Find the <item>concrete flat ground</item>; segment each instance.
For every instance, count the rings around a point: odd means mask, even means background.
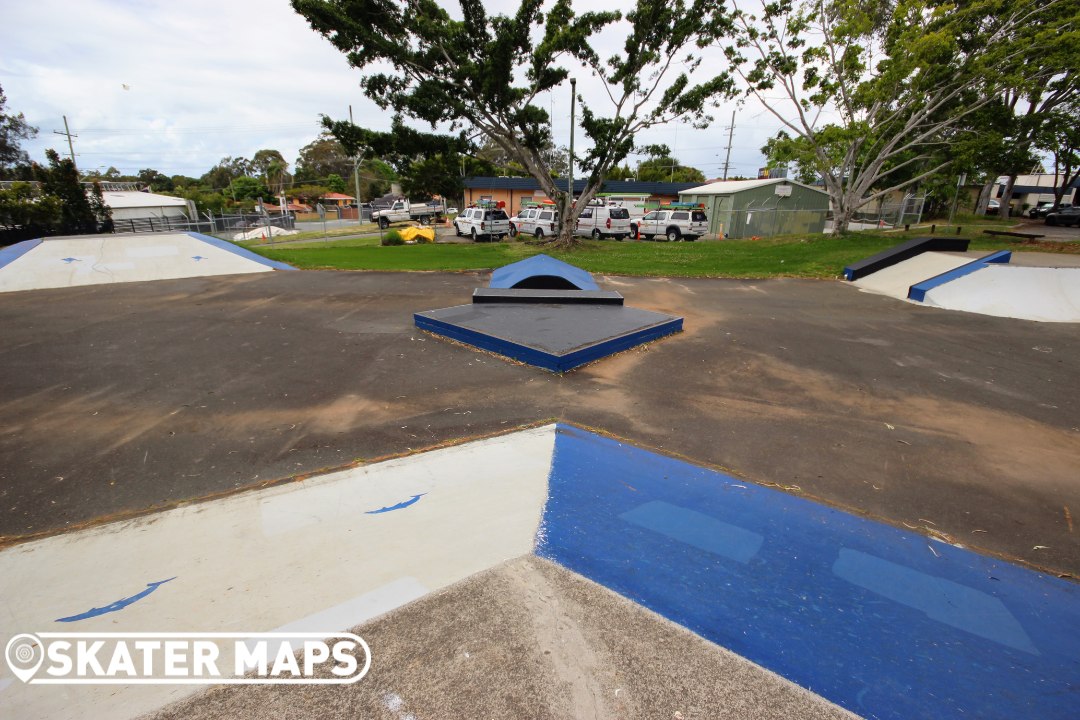
[[[292,272],[12,293],[0,298],[0,536],[6,541],[248,487],[259,487],[303,474],[501,431],[553,417],[602,430],[647,446],[729,469],[742,477],[1064,574],[1080,575],[1080,547],[1072,516],[1080,506],[1080,336],[1075,325],[1036,323],[916,307],[834,282],[788,280],[752,281],[599,278],[604,289],[619,290],[633,306],[686,317],[684,333],[558,377],[425,335],[412,326],[412,312],[462,303],[485,279],[477,274]]]

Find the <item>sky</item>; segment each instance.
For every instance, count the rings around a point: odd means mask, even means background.
[[[7,97],[6,112],[21,112],[40,134],[23,145],[33,159],[43,163],[47,147],[67,155],[67,138],[62,135],[66,115],[79,168],[84,172],[116,167],[125,175],[150,167],[168,175],[200,176],[225,156],[251,157],[258,149],[278,149],[292,166],[301,148],[319,135],[321,114],[345,120],[352,105],[356,124],[378,130],[389,130],[390,116],[364,97],[358,85],[361,74],[283,0],[168,1],[40,0],[5,4],[0,32],[0,85]],[[738,109],[733,102],[714,112],[715,122],[705,131],[678,123],[656,128],[638,138],[639,144],[666,144],[681,162],[701,169],[708,178],[721,177],[732,111],[736,111],[730,174],[754,177],[764,162],[760,149],[779,124],[766,110],[752,103]],[[552,113],[556,144],[569,145],[569,86],[540,98]],[[577,89],[602,113],[608,108],[602,90],[583,75]],[[622,43],[617,28],[597,39],[597,49],[605,58]],[[517,2],[486,0],[490,12],[514,12]],[[605,5],[597,0],[578,0],[579,11]],[[580,148],[583,138],[579,128],[575,141]]]

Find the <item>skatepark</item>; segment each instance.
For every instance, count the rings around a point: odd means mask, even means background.
[[[982,266],[927,288],[923,302],[907,301],[912,287],[986,258],[930,250],[848,282],[595,277],[597,286],[645,312],[682,320],[681,328],[563,373],[515,359],[506,348],[477,346],[419,328],[413,314],[459,306],[492,281],[491,273],[256,272],[176,276],[0,294],[0,477],[4,507],[0,559],[4,639],[18,632],[355,630],[371,645],[372,671],[355,685],[323,688],[131,686],[42,688],[0,674],[0,709],[12,717],[266,717],[850,717],[1069,717],[1080,635],[1080,553],[1071,515],[1080,504],[1080,398],[1075,391],[1080,342],[1073,319],[1026,320],[962,307],[940,291],[999,268]],[[200,253],[177,240],[177,260]]]

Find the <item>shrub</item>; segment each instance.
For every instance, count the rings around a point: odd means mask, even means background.
[[[381,244],[385,246],[397,246],[404,245],[405,241],[397,230],[389,230],[382,238]]]

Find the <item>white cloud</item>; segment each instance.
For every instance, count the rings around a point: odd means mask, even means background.
[[[234,0],[230,2],[151,0],[137,3],[112,0],[39,0],[7,5],[0,31],[0,82],[8,98],[8,110],[25,113],[28,121],[41,129],[38,139],[26,145],[32,157],[41,161],[48,146],[66,153],[66,139],[52,131],[63,130],[63,114],[68,116],[80,168],[115,166],[130,174],[149,167],[170,174],[201,175],[225,155],[250,157],[259,148],[275,148],[292,163],[301,147],[317,136],[321,113],[344,119],[351,103],[358,124],[379,129],[389,128],[389,116],[363,97],[358,87],[359,72],[349,67],[343,55],[310,28],[286,1]],[[719,175],[731,106],[716,112],[717,122],[706,132],[683,125],[654,129],[641,142],[668,144],[682,161],[701,168],[709,177]],[[762,161],[758,150],[776,126],[759,108],[740,112],[732,155],[733,173],[752,175]],[[569,141],[569,88],[543,99],[554,113],[553,129],[560,145]],[[622,39],[616,30],[607,34],[597,48],[604,57],[620,50]],[[601,91],[582,75],[579,90],[591,98]],[[514,12],[517,2],[496,2],[492,6],[503,12]],[[581,9],[604,7],[602,3],[590,2]]]

